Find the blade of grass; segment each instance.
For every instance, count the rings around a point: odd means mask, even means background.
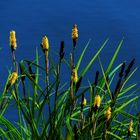
[[[12,136],[14,140],[22,140],[20,139],[24,140],[24,137],[23,139],[20,133],[17,129],[17,128],[12,125],[12,123],[10,123],[7,119],[2,116],[0,118],[0,124],[4,126],[5,128],[6,126],[7,131],[10,131],[9,135],[10,133],[11,136],[11,138]]]
[[[132,102],[136,100],[140,97],[140,95],[138,96],[137,96],[131,99],[125,103],[123,103],[120,107],[116,108],[114,112],[118,112],[119,111],[125,107]]]
[[[88,64],[83,70],[80,75],[80,77],[83,77],[91,66],[92,64],[100,53],[107,43],[109,39],[107,39],[103,44],[101,47],[93,57]]]
[[[137,68],[135,68],[131,73],[125,80],[122,86],[121,91],[125,85],[130,79],[137,70]]]
[[[123,39],[122,39],[119,44],[116,50],[115,51],[114,55],[113,55],[109,64],[105,73],[107,75],[108,75],[113,65],[116,58],[121,47],[123,43]],[[102,79],[99,85],[100,85],[101,88],[103,88],[103,87],[105,83],[104,84],[104,79]],[[101,90],[97,91],[100,92],[100,91]]]
[[[89,40],[81,54],[76,66],[77,72],[78,70],[80,65],[84,55],[89,45],[91,40]]]
[[[112,100],[112,96],[110,88],[108,82],[107,82],[105,73],[101,62],[100,57],[98,57],[99,62],[103,76],[103,77],[105,81],[106,86],[107,86],[108,93],[110,97],[111,101]]]
[[[42,88],[38,85],[40,84],[37,84],[30,74],[29,74],[23,64],[21,62],[21,68],[22,68],[24,73],[31,81],[38,89],[43,95],[43,91]]]
[[[8,135],[5,131],[5,129],[4,131],[1,127],[0,129],[0,137],[3,137],[7,139],[7,140],[11,140],[10,139]]]
[[[118,140],[122,140],[124,139],[115,134],[109,131],[107,131],[107,135],[108,134],[114,137],[115,138],[117,138]]]
[[[39,84],[38,83],[39,75],[38,77],[39,73],[39,69],[40,68],[36,67],[36,72],[35,81],[36,85],[34,85],[34,87],[33,91],[34,89],[33,94],[32,108],[32,115],[34,119],[35,116],[35,106],[37,93],[37,86],[35,86]],[[39,64],[38,57],[38,52],[36,48],[36,64],[38,65]]]

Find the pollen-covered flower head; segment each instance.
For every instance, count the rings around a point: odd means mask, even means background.
[[[48,50],[49,48],[49,42],[47,36],[44,36],[42,39],[42,43],[41,43],[43,51],[44,50]]]
[[[10,40],[10,45],[13,50],[15,50],[17,46],[16,39],[16,32],[15,31],[11,31],[10,33],[9,42]]]
[[[132,133],[133,129],[133,123],[132,118],[129,123],[128,133]]]
[[[101,103],[101,99],[100,95],[96,95],[94,99],[94,107],[95,107],[99,108]]]
[[[106,121],[108,121],[111,117],[111,107],[109,106],[105,112],[104,114],[105,116]]]
[[[71,78],[75,84],[76,82],[77,84],[78,78],[77,69],[74,67],[72,70]]]
[[[78,29],[76,24],[75,24],[72,29],[72,38],[73,40],[77,40],[78,38]]]
[[[18,73],[17,72],[13,72],[11,75],[10,80],[9,78],[10,85],[11,83],[11,86],[15,83],[18,77]]]
[[[85,97],[84,98],[82,102],[82,104],[84,107],[87,103],[87,101]]]

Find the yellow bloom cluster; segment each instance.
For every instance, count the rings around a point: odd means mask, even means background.
[[[70,133],[68,131],[65,138],[65,140],[72,140],[73,139]]]
[[[47,36],[44,36],[42,39],[42,49],[44,50],[48,50],[49,48],[49,42]]]
[[[94,99],[94,107],[95,107],[99,108],[101,103],[101,99],[100,95],[96,95]]]
[[[11,83],[11,86],[15,83],[18,77],[18,73],[17,72],[13,72],[11,75],[10,80],[9,78],[10,85]]]
[[[10,43],[10,45],[13,50],[15,50],[17,46],[16,39],[16,32],[15,31],[11,31],[10,34],[10,39],[9,37]]]
[[[72,71],[71,79],[72,79],[74,83],[77,83],[78,79],[77,69],[75,68],[73,68]]]
[[[104,114],[107,122],[111,117],[111,107],[109,106],[107,110],[106,110]]]
[[[84,99],[82,103],[82,104],[84,107],[87,103],[87,101],[85,97],[84,98]]]
[[[128,131],[130,134],[133,130],[133,126],[132,128],[133,125],[133,122],[131,118],[129,125]]]
[[[76,23],[73,27],[72,32],[72,38],[73,40],[77,40],[78,38],[78,31]]]

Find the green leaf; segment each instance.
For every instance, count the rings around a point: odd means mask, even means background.
[[[123,103],[120,107],[116,108],[114,112],[118,112],[119,111],[125,107],[132,102],[136,100],[140,97],[140,95],[138,96],[137,96],[131,99],[125,103]]]
[[[111,135],[119,140],[123,140],[124,139],[115,134],[109,131],[107,131],[107,134]]]
[[[8,131],[6,134],[5,129],[4,131],[1,127],[0,129],[0,137],[7,138],[5,139],[10,140],[10,137],[8,135]]]
[[[39,84],[37,84],[30,74],[29,74],[23,64],[21,62],[21,67],[23,70],[23,72],[31,81],[37,88],[42,94],[43,92],[43,91],[41,87],[40,88]]]
[[[137,68],[135,68],[131,73],[125,80],[122,86],[121,91],[127,82],[128,82],[135,72],[136,72]]]
[[[20,139],[24,140],[24,137],[23,139],[20,133],[17,129],[17,128],[12,125],[12,123],[10,123],[7,119],[2,116],[0,118],[0,125],[6,128],[7,129],[6,132],[8,133],[9,131],[10,136],[15,140],[22,140]],[[1,126],[1,128],[2,128],[2,127]]]
[[[106,71],[106,73],[109,73],[112,67],[112,65],[113,65],[116,58],[121,47],[123,43],[123,40],[121,40],[112,58],[110,62]]]
[[[66,120],[67,129],[68,129],[71,136],[73,136],[74,135],[70,124],[70,115],[67,115]]]
[[[93,57],[86,67],[84,68],[80,75],[80,77],[83,77],[91,66],[92,64],[100,53],[107,43],[108,42],[108,38],[103,44],[101,47]]]
[[[113,56],[112,57],[110,62],[105,73],[105,74],[109,74],[110,70],[111,70],[112,66],[113,65],[119,51],[122,45],[123,41],[124,40],[121,40]],[[99,85],[100,85],[101,89],[103,88],[104,84],[105,84],[104,79],[102,79]]]
[[[36,85],[38,85],[39,73],[39,69],[40,68],[36,67],[36,73],[35,80],[36,86],[35,84],[34,86],[33,99],[32,106],[32,110],[33,118],[35,115],[35,110],[36,96],[38,95],[37,92],[37,86]],[[36,64],[38,65],[39,64],[38,57],[38,52],[36,48]]]
[[[76,66],[77,72],[78,70],[80,65],[84,55],[89,45],[91,40],[89,40],[81,54]]]
[[[100,60],[100,57],[98,57],[99,59],[99,61],[101,69],[103,76],[105,82],[107,87],[108,93],[109,95],[111,100],[112,100],[112,96],[110,88],[108,83],[106,79],[106,74],[105,76],[104,70],[102,64]]]

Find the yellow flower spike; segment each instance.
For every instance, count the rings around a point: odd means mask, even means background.
[[[131,118],[129,125],[128,132],[129,133],[131,133],[133,130],[133,122]]]
[[[72,32],[72,38],[73,40],[77,40],[78,38],[78,31],[76,23],[73,27]]]
[[[104,114],[106,119],[106,121],[110,121],[109,120],[111,117],[111,107],[109,106],[107,110],[106,110]]]
[[[41,46],[42,44],[42,49],[44,50],[48,50],[49,48],[49,42],[47,36],[45,36],[42,38],[42,42]]]
[[[94,99],[94,107],[95,107],[99,108],[101,103],[101,99],[100,95],[96,95]]]
[[[85,97],[84,98],[82,104],[84,107],[87,103],[87,101]]]
[[[72,140],[73,139],[69,132],[67,132],[65,138],[65,140]]]
[[[9,80],[11,86],[15,83],[18,77],[18,73],[17,72],[13,72],[11,75],[10,79]]]
[[[15,31],[11,31],[10,34],[9,41],[10,39],[10,45],[13,50],[15,50],[17,46],[16,39],[16,32]]]
[[[77,69],[75,68],[73,68],[72,71],[72,79],[74,83],[77,83],[78,79]]]

